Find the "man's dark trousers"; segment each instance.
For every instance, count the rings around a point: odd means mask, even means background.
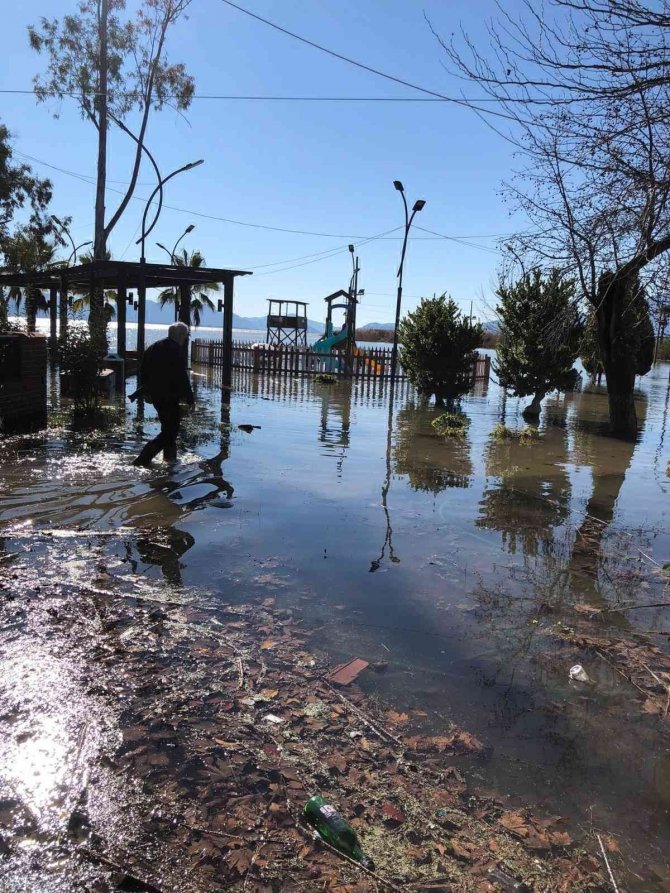
[[[145,445],[138,458],[137,463],[147,463],[154,459],[162,449],[165,461],[176,461],[177,455],[177,438],[180,426],[180,408],[178,399],[168,399],[154,403],[162,429],[159,434]]]

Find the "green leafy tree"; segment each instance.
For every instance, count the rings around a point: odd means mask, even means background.
[[[631,375],[645,375],[653,365],[655,337],[645,290],[637,275],[628,280],[627,290],[621,301],[620,310],[621,317],[616,324],[619,331],[615,347],[617,352],[628,354]],[[589,374],[595,375],[604,372],[603,345],[607,351],[607,341],[599,332],[604,322],[594,310],[588,317],[580,347],[580,355],[585,368]]]
[[[585,322],[582,335],[579,352],[582,363],[587,373],[592,376],[600,378],[604,372],[604,368],[601,359],[596,316],[590,312]]]
[[[401,362],[407,376],[420,395],[429,399],[434,395],[437,407],[456,401],[472,387],[472,367],[482,335],[481,324],[472,324],[467,316],[463,315],[455,302],[446,293],[437,298],[423,299],[417,309],[407,314],[400,323],[399,340],[402,349]]]
[[[39,24],[28,28],[30,47],[47,58],[46,72],[33,80],[38,100],[76,98],[82,117],[95,127],[97,134],[97,177],[95,211],[94,258],[104,259],[108,238],[130,202],[136,187],[150,112],[161,109],[167,104],[181,112],[189,107],[195,86],[184,65],[169,62],[166,52],[166,41],[169,30],[187,10],[192,0],[139,0],[134,18],[125,17],[126,0],[79,0],[76,13],[57,19],[41,18]],[[107,146],[109,122],[115,122],[134,142],[134,156],[129,184],[119,204],[107,220],[105,212],[105,191],[107,175]],[[89,322],[90,333],[101,350],[106,346],[104,300],[101,290],[91,296]],[[123,121],[133,112],[138,113],[138,132],[134,135]]]
[[[10,133],[6,126],[0,123],[0,252],[4,257],[5,264],[7,264],[6,251],[9,241],[15,234],[13,228],[16,213],[23,213],[24,226],[28,226],[35,232],[45,235],[52,232],[53,228],[46,212],[52,196],[52,186],[49,180],[37,178],[28,165],[14,163]]]
[[[496,309],[500,321],[501,337],[496,349],[494,368],[502,387],[520,397],[532,395],[533,399],[524,411],[524,416],[535,417],[539,415],[543,398],[553,390],[569,390],[574,388],[576,376],[573,366],[579,352],[581,329],[579,314],[576,307],[574,282],[554,269],[545,274],[538,268],[526,273],[515,283],[508,285],[501,280],[496,293],[500,301]]]
[[[211,310],[216,309],[214,304],[206,292],[217,292],[221,289],[218,283],[199,284],[203,291],[196,292],[193,287],[184,286],[178,291],[168,288],[160,293],[158,299],[161,307],[171,304],[175,307],[175,316],[190,326],[192,320],[196,328],[200,325],[202,313],[205,307]],[[194,269],[204,268],[206,264],[204,257],[200,251],[196,250],[189,254],[185,249],[180,253],[175,255],[173,261],[175,266],[188,267]]]

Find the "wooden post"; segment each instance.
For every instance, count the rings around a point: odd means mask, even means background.
[[[117,306],[116,310],[117,314],[117,354],[125,363],[126,349],[126,319],[127,291],[125,281],[120,280],[117,287]]]
[[[229,274],[224,282],[223,326],[222,388],[230,388],[232,381],[232,345],[233,311],[234,277]]]
[[[62,346],[67,336],[68,320],[68,289],[66,277],[61,275],[59,294],[59,341]]]
[[[137,356],[138,370],[141,366],[145,348],[145,330],[146,308],[146,282],[144,264],[141,264],[138,292],[137,340]]]
[[[50,288],[49,312],[50,318],[50,334],[49,345],[52,351],[54,350],[57,344],[57,333],[58,311],[58,290],[57,286],[53,285]]]

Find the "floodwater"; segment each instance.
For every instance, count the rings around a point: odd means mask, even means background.
[[[387,673],[359,677],[364,688],[398,709],[424,710],[436,731],[453,721],[480,737],[487,753],[461,766],[473,788],[569,818],[576,837],[595,831],[616,836],[630,891],[670,891],[670,756],[666,718],[641,713],[636,690],[591,653],[559,641],[553,633],[560,623],[574,623],[574,606],[585,603],[601,608],[670,601],[661,565],[670,561],[669,366],[661,365],[641,381],[637,402],[642,432],[636,445],[605,437],[607,403],[603,388],[546,399],[538,440],[526,445],[490,437],[499,421],[520,428],[522,401],[506,399],[494,382],[466,397],[462,408],[472,421],[465,440],[439,438],[430,426],[436,411],[422,407],[408,389],[400,389],[390,414],[387,388],[361,383],[320,384],[310,379],[236,378],[230,404],[224,401],[212,370],[196,370],[197,412],[187,420],[182,462],[172,470],[158,462],[152,472],[130,466],[142,440],[158,430],[153,407],[127,407],[113,429],[83,435],[55,427],[48,435],[8,439],[0,472],[0,540],[7,551],[33,547],[38,562],[40,536],[48,531],[59,550],[61,576],[89,582],[90,569],[76,558],[76,533],[100,534],[110,557],[107,567],[128,568],[157,583],[200,590],[226,601],[276,596],[279,604],[299,606],[333,663],[356,656],[390,663]],[[670,609],[644,608],[597,621],[596,634],[626,637],[653,630],[653,644],[668,649]],[[569,667],[582,662],[595,684],[585,688],[569,682]],[[261,426],[247,434],[238,424]]]

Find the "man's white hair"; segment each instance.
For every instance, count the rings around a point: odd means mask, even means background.
[[[168,331],[168,337],[181,345],[184,344],[189,335],[189,327],[183,322],[179,321],[170,325]]]

